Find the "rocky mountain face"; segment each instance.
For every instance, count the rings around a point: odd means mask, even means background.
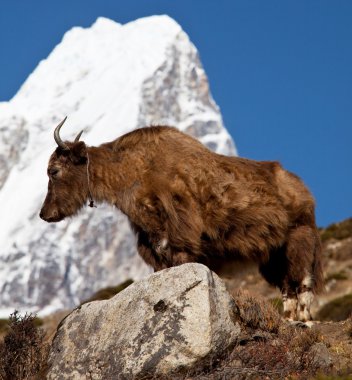
[[[178,24],[167,16],[153,16],[122,25],[100,17],[90,29],[74,28],[66,33],[62,41],[29,77],[11,101],[0,103],[0,200],[1,206],[0,233],[0,315],[7,315],[15,309],[37,311],[46,314],[62,308],[71,308],[101,288],[120,283],[128,278],[138,280],[151,271],[136,254],[134,237],[124,216],[110,207],[101,205],[96,209],[86,209],[70,220],[50,225],[39,219],[38,214],[47,189],[46,167],[49,156],[54,149],[53,129],[66,114],[68,118],[61,136],[70,141],[80,130],[84,130],[83,140],[89,145],[99,145],[135,128],[153,124],[173,125],[194,136],[215,151],[224,154],[236,154],[234,143],[223,125],[220,112],[211,96],[207,79],[194,46]]]

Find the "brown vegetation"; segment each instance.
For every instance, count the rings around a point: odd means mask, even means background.
[[[321,236],[322,241],[324,242],[330,239],[332,239],[341,240],[346,238],[352,236],[352,218],[350,218],[338,223],[336,223],[332,224],[325,229],[322,229]]]
[[[8,332],[0,343],[0,380],[28,380],[43,379],[43,374],[46,368],[46,364],[49,346],[44,342],[44,332],[39,328],[34,315],[28,314],[21,316],[16,310],[9,318]]]
[[[126,288],[133,283],[133,280],[129,279],[117,286],[104,288],[100,290],[94,294],[88,299],[82,302],[81,305],[82,305],[89,302],[100,300],[106,300],[111,298]]]

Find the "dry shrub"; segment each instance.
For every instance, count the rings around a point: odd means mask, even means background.
[[[0,380],[25,380],[44,379],[43,372],[45,370],[48,351],[48,345],[44,344],[44,333],[36,324],[36,319],[35,315],[29,314],[22,316],[16,311],[9,317],[9,329],[3,340],[0,344]]]
[[[232,354],[232,360],[241,364],[243,368],[252,369],[256,369],[262,372],[282,374],[286,372],[289,364],[288,347],[287,345],[277,342],[273,345],[272,342],[251,342],[243,346],[239,346]]]
[[[237,307],[237,312],[241,322],[248,328],[257,329],[267,332],[273,333],[277,333],[280,327],[281,323],[281,317],[278,312],[273,305],[263,299],[256,298],[244,291],[240,290],[237,294],[234,295],[234,300]]]
[[[319,341],[319,333],[315,330],[295,328],[287,326],[280,328],[277,334],[272,334],[272,337],[264,341],[250,340],[243,345],[237,345],[222,365],[217,368],[215,372],[222,378],[220,374],[224,374],[223,378],[236,379],[282,379],[286,378],[299,379],[306,379],[314,375],[319,368],[313,367],[310,353],[312,346]],[[204,379],[213,379],[209,373],[209,377],[204,377]],[[191,379],[198,379],[197,376]]]
[[[320,342],[320,334],[318,330],[314,329],[310,329],[295,329],[294,334],[288,329],[285,333],[285,339],[290,342],[291,349],[298,353],[302,354],[308,351],[313,344]]]

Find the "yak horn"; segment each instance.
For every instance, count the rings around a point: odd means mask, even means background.
[[[83,132],[83,130],[80,132],[79,132],[74,141],[74,142],[78,142]]]
[[[59,135],[60,129],[65,122],[67,118],[67,115],[58,125],[55,129],[54,133],[54,137],[55,141],[59,147],[60,147],[64,150],[69,150],[69,148],[61,139]]]

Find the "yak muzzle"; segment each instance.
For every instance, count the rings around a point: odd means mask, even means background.
[[[45,221],[50,223],[54,222],[58,222],[64,219],[64,218],[59,212],[55,211],[49,213],[47,212],[42,208],[39,215],[41,219]]]

